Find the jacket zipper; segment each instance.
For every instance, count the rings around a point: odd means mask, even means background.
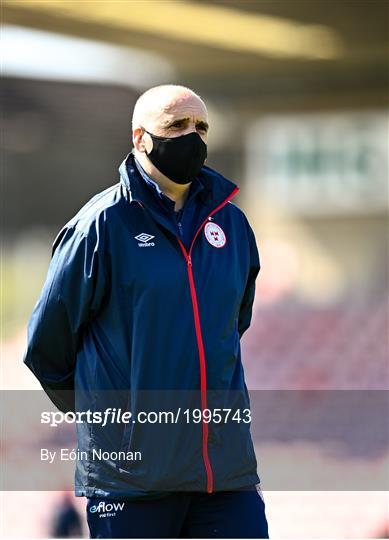
[[[197,237],[204,225],[212,215],[225,205],[235,196],[239,189],[237,186],[225,200],[214,209],[205,219],[197,230],[192,240],[188,253],[181,240],[177,237],[178,241],[187,263],[187,268],[194,319],[197,344],[199,353],[200,371],[201,411],[202,409],[202,453],[206,471],[207,479],[207,493],[213,493],[213,474],[208,452],[208,423],[204,421],[204,416],[203,412],[207,407],[207,393],[206,370],[206,360],[203,342],[199,311],[196,291],[193,274],[191,254],[194,243]]]
[[[183,238],[183,234],[182,225],[180,221],[178,222],[178,226],[181,238]]]

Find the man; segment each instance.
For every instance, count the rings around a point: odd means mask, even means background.
[[[239,187],[204,164],[207,156],[208,114],[203,100],[190,89],[172,84],[151,88],[138,99],[133,114],[133,150],[120,166],[120,182],[92,198],[64,227],[54,242],[52,259],[44,289],[31,317],[25,361],[54,403],[63,411],[125,411],[132,414],[129,423],[77,423],[78,449],[88,452],[88,460],[77,460],[75,493],[88,498],[87,514],[91,537],[139,537],[268,538],[267,524],[250,430],[250,405],[240,354],[240,338],[250,324],[256,279],[260,266],[254,234],[243,212],[230,202]],[[100,450],[105,452],[103,459],[91,459]]]

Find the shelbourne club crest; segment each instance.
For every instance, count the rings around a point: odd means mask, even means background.
[[[217,248],[222,248],[226,243],[226,238],[225,234],[223,230],[220,226],[213,222],[207,222],[204,228],[204,233],[207,240],[211,245]]]

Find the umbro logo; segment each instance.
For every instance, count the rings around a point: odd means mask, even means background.
[[[146,233],[142,233],[134,237],[135,239],[139,241],[138,244],[139,247],[154,247],[155,245],[155,243],[154,242],[150,242],[150,240],[154,238],[155,236]]]

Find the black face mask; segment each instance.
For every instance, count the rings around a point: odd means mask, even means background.
[[[181,184],[185,184],[193,181],[203,165],[207,156],[207,146],[202,140],[199,134],[195,132],[172,138],[162,137],[154,135],[145,130],[151,136],[153,143],[153,147],[148,157],[153,164],[158,170],[175,183]]]

